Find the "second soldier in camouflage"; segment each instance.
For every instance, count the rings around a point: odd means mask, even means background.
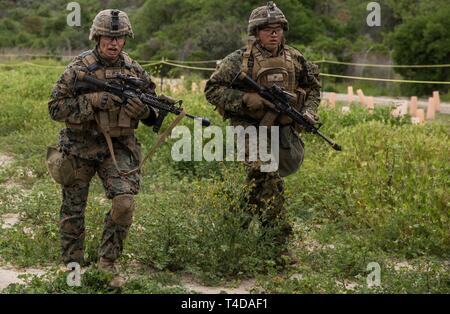
[[[284,32],[288,30],[288,22],[283,13],[272,1],[265,6],[256,8],[250,15],[248,27],[249,41],[246,47],[238,50],[225,57],[207,82],[205,89],[205,95],[207,99],[219,112],[225,119],[229,119],[232,126],[259,126],[267,113],[271,104],[254,91],[247,90],[245,86],[232,85],[232,81],[241,70],[261,85],[268,88],[275,83],[288,92],[297,95],[297,102],[291,105],[299,111],[315,117],[320,101],[320,86],[318,67],[307,61],[299,51],[285,44]],[[247,172],[247,183],[250,188],[248,202],[251,207],[255,208],[262,225],[269,228],[276,225],[281,225],[281,232],[277,240],[278,244],[285,247],[292,231],[291,227],[287,220],[284,205],[284,186],[282,177],[292,174],[297,170],[303,161],[304,146],[299,136],[300,126],[296,125],[288,116],[278,115],[272,121],[271,125],[279,127],[279,141],[280,147],[279,170],[271,172],[261,172],[261,160],[253,161],[245,160]]]

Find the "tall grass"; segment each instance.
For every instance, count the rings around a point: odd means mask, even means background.
[[[350,114],[344,116],[337,110],[321,108],[320,115],[324,125],[323,130],[343,146],[344,150],[339,153],[332,150],[318,139],[308,134],[303,135],[306,150],[305,161],[299,172],[286,179],[287,212],[295,232],[289,247],[301,259],[298,265],[289,270],[277,268],[276,258],[278,250],[255,221],[248,230],[241,228],[242,220],[248,218],[243,211],[230,212],[230,208],[241,208],[245,194],[244,183],[244,169],[237,163],[173,162],[169,151],[174,140],[169,140],[145,166],[141,192],[137,198],[138,207],[121,262],[125,268],[133,262],[165,272],[187,273],[211,283],[226,279],[256,277],[263,290],[269,292],[352,292],[341,283],[349,280],[359,284],[354,292],[450,292],[450,282],[447,262],[450,256],[449,192],[449,126],[447,118],[421,126],[411,125],[408,120],[389,117],[389,108],[377,108],[373,115],[354,105]],[[13,163],[0,169],[0,214],[12,212],[21,213],[20,223],[9,229],[0,229],[0,261],[22,266],[55,266],[59,264],[58,223],[60,200],[59,187],[48,177],[45,164],[45,147],[56,142],[61,124],[51,121],[47,112],[47,99],[62,69],[15,67],[0,67],[0,153],[14,157]],[[95,261],[105,213],[110,206],[99,180],[94,179],[86,213],[87,236],[86,253],[88,260]],[[194,114],[209,116],[214,125],[226,125],[201,94],[184,93],[176,96],[184,99],[186,109]],[[43,281],[31,281],[30,289],[14,285],[9,291],[72,292],[60,285],[61,274]],[[379,262],[383,269],[382,287],[371,291],[365,284],[367,262]],[[129,291],[158,292],[154,282],[144,276],[128,286]],[[145,151],[154,143],[155,137],[148,128],[140,126],[137,135]],[[395,264],[401,261],[411,263],[410,270],[395,269]],[[86,292],[105,291],[91,283]],[[185,120],[181,123],[192,129],[192,121]],[[90,278],[103,280],[99,274],[91,273]],[[300,272],[303,276],[291,278],[292,272]],[[163,292],[180,292],[174,289]]]

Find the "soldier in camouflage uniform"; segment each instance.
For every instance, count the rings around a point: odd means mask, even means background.
[[[117,73],[135,76],[146,80],[148,84],[146,92],[154,93],[154,86],[149,76],[137,62],[133,60],[123,51],[126,36],[133,37],[131,25],[126,13],[116,10],[103,10],[95,17],[90,34],[90,40],[96,41],[96,47],[77,56],[67,67],[53,89],[48,105],[50,115],[53,120],[65,123],[66,128],[61,129],[58,147],[49,148],[47,159],[50,173],[55,180],[62,185],[62,203],[60,215],[60,227],[62,258],[64,263],[75,262],[82,264],[84,260],[83,244],[85,235],[84,217],[90,182],[96,172],[101,179],[108,198],[112,200],[112,207],[105,217],[103,236],[99,250],[99,267],[110,272],[116,272],[115,262],[123,250],[123,243],[131,226],[134,207],[133,196],[139,192],[140,172],[125,176],[119,174],[118,167],[122,171],[129,171],[138,167],[141,157],[140,146],[133,132],[141,121],[147,125],[153,125],[159,113],[135,97],[124,104],[121,98],[106,92],[98,92],[78,93],[75,87],[78,72],[82,71],[101,80],[115,81]],[[112,140],[113,148],[112,153],[108,148],[104,133],[105,129]],[[114,154],[118,166],[117,168],[111,155]]]
[[[299,137],[300,126],[296,125],[289,117],[282,115],[275,115],[267,110],[272,105],[256,93],[241,86],[231,84],[236,74],[242,70],[263,86],[270,87],[275,83],[287,91],[297,95],[297,101],[291,105],[301,112],[307,113],[312,117],[317,118],[316,113],[320,100],[320,86],[318,67],[307,61],[299,51],[285,44],[284,31],[288,31],[288,22],[283,13],[273,2],[269,2],[266,6],[258,7],[251,13],[248,26],[249,41],[246,47],[236,51],[225,57],[207,82],[205,89],[205,96],[210,103],[215,106],[224,119],[229,119],[232,126],[245,126],[254,125],[279,126],[279,150],[280,154],[278,171],[270,172],[260,172],[261,161],[245,161],[247,172],[247,183],[250,188],[248,202],[256,212],[263,226],[272,227],[277,221],[282,226],[280,236],[276,239],[282,246],[286,244],[292,229],[285,217],[283,177],[295,172],[303,162],[304,146]],[[272,115],[269,125],[262,122],[266,117]]]

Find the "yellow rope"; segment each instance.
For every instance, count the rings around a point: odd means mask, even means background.
[[[77,56],[65,55],[48,55],[30,54],[25,53],[23,54],[0,54],[0,57],[20,57],[24,56],[40,58],[74,58]]]
[[[11,67],[24,66],[26,65],[33,66],[47,68],[63,68],[66,66],[62,65],[42,65],[23,61],[25,62],[17,63],[18,64],[1,63],[0,66],[7,66],[5,67],[13,66]]]
[[[209,71],[213,71],[216,69],[214,68],[197,67],[182,65],[173,63],[165,61],[161,61],[162,64],[164,64],[177,67],[191,69],[196,70]]]
[[[7,63],[7,64],[4,63],[0,63],[0,66],[9,67],[9,66],[14,67],[23,65],[22,63],[12,64]]]
[[[403,83],[426,84],[439,84],[450,85],[450,82],[442,81],[428,81],[412,80],[390,79],[367,77],[349,76],[341,75],[326,73],[320,73],[321,76],[328,77],[342,78],[347,79],[362,80],[373,81],[386,82]],[[216,70],[213,68],[197,67],[178,64],[163,60],[159,61],[141,65],[144,67],[152,66],[160,64],[165,64],[171,66],[189,69],[195,70],[210,71]],[[11,67],[22,66],[26,65],[39,67],[46,68],[64,68],[64,65],[42,65],[24,61],[20,63],[16,64],[0,64],[0,66],[7,66]]]
[[[213,63],[218,63],[216,62],[221,60],[212,60],[196,61],[178,60],[171,60],[169,59],[165,61],[174,63],[185,64],[196,64]]]
[[[161,64],[161,61],[156,61],[158,62],[149,63],[139,64],[143,67],[145,67],[157,65]]]
[[[337,64],[353,66],[370,67],[392,68],[435,68],[450,67],[450,64],[445,64],[423,65],[399,65],[391,64],[393,65],[381,64],[372,64],[356,63],[344,62],[328,60],[319,60],[317,61],[313,61],[313,63],[322,63]]]
[[[29,62],[24,62],[25,65],[29,65],[34,66],[46,68],[64,68],[67,66],[61,65],[42,65]]]
[[[321,63],[338,64],[352,66],[370,67],[393,68],[437,68],[450,67],[450,64],[440,64],[418,65],[414,65],[376,64],[356,63],[322,59],[322,60],[313,61],[313,63]],[[6,54],[0,55],[0,57],[18,57],[25,56],[41,58],[73,58],[77,56],[63,55],[54,55],[50,54],[44,55],[23,53],[25,54]],[[198,60],[194,61],[180,60],[172,60],[163,58],[164,60],[173,64],[195,64],[212,63],[216,63],[221,60]],[[137,62],[146,64],[147,62],[154,63],[150,60],[137,60]]]

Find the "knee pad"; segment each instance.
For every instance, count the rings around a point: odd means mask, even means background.
[[[112,208],[111,215],[113,222],[119,225],[127,227],[131,225],[132,221],[133,214],[134,208],[134,204],[133,195],[129,194],[123,194],[114,197],[112,201]]]

